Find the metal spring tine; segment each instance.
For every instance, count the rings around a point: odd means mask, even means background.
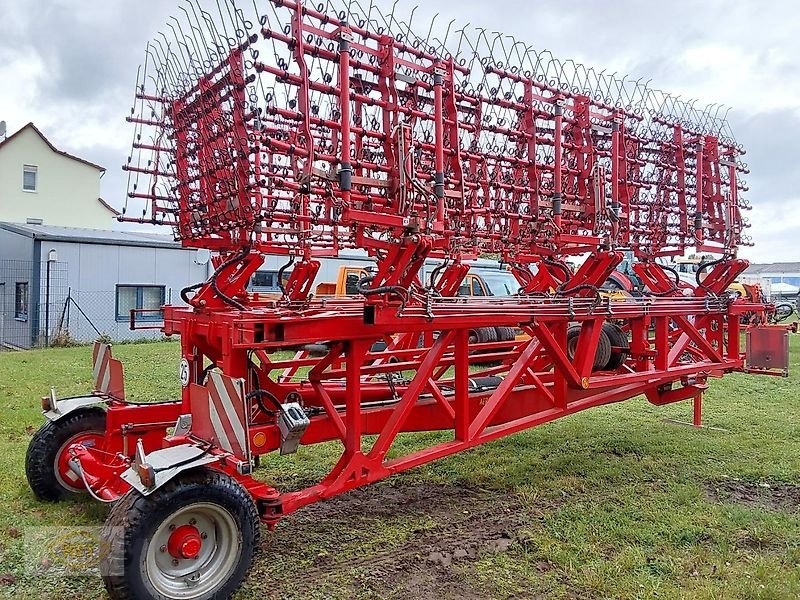
[[[189,39],[194,49],[194,53],[195,55],[199,54],[199,50],[196,45],[196,41],[193,37],[189,38],[185,33],[179,20],[174,16],[170,16],[170,20],[174,21],[181,35],[180,36],[185,40]],[[186,49],[189,56],[189,62],[194,66],[196,60],[191,50],[185,42],[183,44]],[[179,37],[174,28],[170,25],[176,38]],[[184,7],[179,6],[179,10]],[[195,65],[195,71],[198,69]]]
[[[174,26],[168,21],[166,24],[171,30],[175,39],[176,44],[179,49],[181,62],[182,61],[184,70],[188,73],[196,72],[196,67],[191,62],[191,52],[188,47],[180,38]],[[185,47],[186,52],[182,51]],[[174,20],[174,16],[170,18]]]
[[[361,18],[358,23],[360,28],[368,28],[371,17],[371,13],[374,6],[373,0],[370,0],[369,8],[365,11],[363,7],[358,0],[351,0],[350,5],[355,5],[360,12],[360,16],[363,17],[363,26]]]
[[[628,97],[628,104],[631,112],[638,113],[641,102],[640,90],[642,83],[643,76],[634,81],[632,87],[629,92]]]
[[[194,34],[193,39],[197,48],[198,55],[201,55],[200,47],[205,50],[206,60],[213,64],[214,58],[213,52],[208,42],[202,29],[202,24],[198,15],[199,4],[196,8],[194,3],[189,0],[183,0],[191,8],[192,12],[191,17],[184,6],[180,4],[179,8],[185,13],[187,23]],[[192,21],[192,15],[194,18],[194,24]],[[199,35],[199,41],[197,38]]]
[[[176,74],[171,72],[171,66],[168,61],[168,53],[165,49],[164,46],[158,38],[154,38],[151,43],[150,47],[156,52],[161,51],[161,56],[157,58],[161,61],[161,68],[157,68],[157,74],[164,79],[164,83],[167,83],[166,77],[169,76],[173,78],[170,84],[171,89],[175,90],[178,88],[177,83]],[[157,48],[155,44],[159,45]]]
[[[181,5],[179,7],[184,14],[197,54],[197,63],[207,70],[214,67],[218,55],[207,38],[203,23],[198,14],[199,6],[189,0],[184,0],[185,4],[191,9],[191,16],[185,6]]]
[[[391,35],[391,25],[386,16],[380,10],[376,8],[375,10],[376,16],[373,21],[376,25],[375,32],[382,35]],[[394,5],[396,6],[398,0],[395,0]]]
[[[529,67],[527,70],[530,74],[529,78],[533,81],[536,81],[541,67],[540,53],[530,46],[526,51],[526,55],[525,57],[528,62]],[[535,60],[531,60],[531,56],[535,56]],[[523,67],[526,65],[523,61]]]
[[[711,112],[716,103],[713,103],[706,106],[703,110],[703,119],[702,123],[700,127],[701,131],[705,131],[711,134],[714,130],[714,120]]]
[[[412,26],[414,15],[418,7],[415,5],[412,9],[409,16],[406,26],[405,38],[410,44],[410,40],[414,37],[416,37],[412,31]]]
[[[455,32],[460,34],[458,42],[454,55],[454,60],[459,60],[460,65],[462,48],[466,34],[466,29],[471,25],[468,23],[463,27]]]
[[[449,22],[442,40],[438,40],[441,47],[447,53],[447,42],[451,31],[453,26],[457,19],[453,19]],[[451,54],[452,57],[452,53]]]
[[[503,68],[508,68],[508,53],[505,48],[505,45],[503,41],[503,35],[499,32],[493,31],[492,34],[494,37],[494,42],[495,46],[499,41],[500,46],[500,50],[503,54],[502,58]]]
[[[400,0],[395,0],[393,4],[392,5],[391,12],[389,15],[387,22],[388,27],[391,31],[392,24],[395,23],[394,16],[395,10],[399,1]]]
[[[228,45],[228,50],[233,49],[237,44],[237,38],[231,36],[228,30],[222,8],[220,4],[220,0],[215,0],[217,8],[217,12],[219,16],[219,22],[222,28],[226,42]],[[235,28],[233,33],[236,34]]]
[[[640,94],[639,106],[640,108],[640,113],[643,117],[646,113],[646,101],[649,94],[649,88],[652,78],[644,82],[639,90]]]
[[[136,83],[133,106],[131,110],[131,116],[136,115],[136,107],[137,101],[142,107],[144,102],[142,99],[138,99],[137,96],[140,92],[140,82],[144,79],[145,75],[142,64],[137,69]],[[141,124],[135,122],[133,130],[132,152],[138,136],[140,137]],[[134,175],[133,171],[127,171],[127,179],[126,190],[131,190],[131,183],[132,179],[138,180],[138,172]],[[122,211],[122,215],[127,214],[129,196],[126,192]],[[133,151],[127,158],[126,164],[131,165],[133,158]],[[141,156],[141,149],[138,149],[137,164],[140,164]],[[134,191],[136,185],[134,180]]]
[[[213,44],[213,51],[210,51],[212,59],[215,63],[222,59],[227,50],[226,46],[222,45],[219,40],[226,39],[227,36],[223,36],[219,31],[212,15],[201,7],[198,0],[192,0],[197,3],[197,7],[203,20],[204,25],[212,38]],[[198,24],[202,30],[203,25],[201,25],[198,18]]]
[[[160,69],[156,68],[156,75],[149,73],[145,74],[144,78],[152,81],[153,87],[156,93],[166,96],[169,92],[166,88],[156,77],[161,78]],[[152,42],[148,42],[146,53],[147,58],[155,60],[156,58],[152,49]],[[143,92],[146,84],[143,83]]]
[[[242,29],[237,26],[236,16],[236,6],[233,4],[233,14],[231,11],[231,7],[232,3],[231,0],[222,0],[228,14],[228,18],[235,35],[240,46],[246,38],[247,40],[247,34],[246,29]],[[220,17],[224,20],[224,15]],[[219,0],[218,0],[217,4],[219,7]]]
[[[717,107],[712,118],[714,123],[715,130],[715,134],[722,137],[722,130],[724,126],[724,120],[719,117],[719,113],[724,108],[724,104],[720,103]]]
[[[172,49],[173,45],[162,31],[158,31],[158,35],[164,40],[164,45],[160,46],[164,55],[164,67],[171,70],[176,82],[175,88],[180,89],[180,84],[184,82],[186,77],[185,66],[183,74],[180,71],[180,65],[176,63],[178,62],[178,57]],[[171,57],[176,60],[170,60]]]
[[[428,35],[425,36],[425,46],[427,47],[430,43],[431,35],[433,35],[433,27],[436,22],[436,20],[439,16],[438,12],[432,17],[430,27],[428,27]],[[413,11],[411,14],[414,15]]]

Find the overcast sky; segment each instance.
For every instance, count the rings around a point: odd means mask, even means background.
[[[414,21],[421,24],[437,10],[444,17],[507,33],[540,49],[550,49],[558,58],[572,58],[591,66],[653,80],[653,86],[707,103],[715,102],[734,107],[729,116],[736,139],[747,147],[749,198],[754,208],[748,215],[756,247],[740,254],[755,261],[800,260],[800,95],[800,12],[795,1],[722,0],[653,2],[626,0],[582,1],[440,0],[421,4]],[[56,146],[107,167],[101,194],[112,206],[123,206],[127,178],[120,169],[129,152],[132,132],[123,120],[130,109],[137,68],[142,59],[145,44],[176,10],[174,0],[0,0],[0,119],[7,120],[10,133],[32,120]],[[399,0],[398,13],[411,8],[414,2]],[[388,12],[390,0],[374,0]]]

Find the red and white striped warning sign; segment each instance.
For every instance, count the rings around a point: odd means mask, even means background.
[[[117,399],[124,400],[125,396],[124,387],[124,373],[121,361],[113,359],[111,352],[111,345],[100,342],[95,342],[93,348],[93,376],[94,386],[96,391],[113,397]]]
[[[192,415],[192,434],[198,438],[206,440],[244,460],[249,460],[249,436],[243,378],[235,379],[212,370],[205,386],[190,384],[190,399]]]

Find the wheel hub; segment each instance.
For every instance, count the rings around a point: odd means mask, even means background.
[[[69,448],[77,444],[81,444],[88,448],[101,447],[104,441],[103,433],[97,432],[85,432],[72,437],[65,443],[59,451],[56,457],[56,478],[65,487],[77,491],[85,490],[84,484],[80,477],[73,471],[69,464],[72,457]]]
[[[154,533],[147,546],[145,565],[148,580],[160,597],[180,599],[206,598],[209,591],[217,588],[231,573],[235,566],[239,542],[238,531],[234,517],[225,508],[210,502],[197,502],[182,507],[164,519]]]
[[[171,556],[177,559],[193,559],[198,556],[202,547],[202,539],[200,533],[196,527],[187,524],[177,527],[171,534],[168,541],[167,548]]]

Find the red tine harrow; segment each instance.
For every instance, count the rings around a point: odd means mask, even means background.
[[[163,333],[180,335],[182,398],[175,402],[136,404],[125,400],[122,367],[105,344],[95,347],[96,390],[86,397],[42,399],[48,422],[30,445],[27,475],[36,494],[46,500],[84,489],[101,501],[116,501],[109,518],[105,584],[114,598],[225,598],[237,588],[248,568],[262,521],[271,527],[294,510],[424,463],[572,413],[644,394],[655,405],[699,398],[709,379],[733,371],[786,374],[787,328],[765,326],[773,306],[727,295],[725,290],[748,265],[735,254],[746,238],[743,150],[733,139],[721,108],[702,109],[641,83],[554,58],[506,36],[433,23],[421,31],[374,6],[275,0],[244,8],[223,0],[208,9],[184,0],[167,29],[149,44],[129,121],[134,125],[133,153],[128,161],[129,202],[122,219],[170,225],[185,246],[215,250],[213,276],[181,292],[186,305],[164,307]],[[252,474],[260,455],[333,440],[341,441],[342,457],[320,483],[284,493]],[[313,297],[312,288],[322,260],[352,249],[366,250],[376,263],[354,297]],[[496,252],[518,278],[519,292],[511,297],[468,298],[455,295],[473,257]],[[610,297],[597,291],[624,257],[631,250],[646,291],[640,296]],[[688,290],[657,259],[693,250],[718,254]],[[248,292],[248,282],[268,254],[286,256],[280,299]],[[390,452],[399,432],[452,431],[452,439],[403,455]],[[521,333],[512,341],[470,345],[467,332],[476,327],[513,327]],[[740,341],[742,314],[754,315],[745,352]],[[430,258],[442,263],[426,281],[420,269]],[[587,258],[574,274],[564,259],[579,254]]]

